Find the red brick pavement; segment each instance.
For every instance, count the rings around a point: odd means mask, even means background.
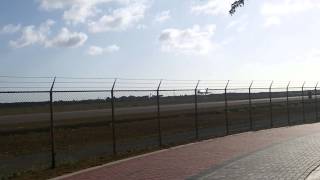
[[[104,165],[57,178],[69,180],[75,179],[80,180],[88,180],[93,179],[97,180],[102,179],[108,179],[117,180],[128,179],[132,180],[137,179],[149,179],[147,180],[156,179],[162,180],[173,179],[184,179],[188,177],[193,176],[207,169],[233,159],[253,152],[267,147],[273,144],[279,143],[299,137],[316,133],[320,133],[320,123],[315,124],[311,124],[279,128],[239,134],[193,143],[148,154]]]

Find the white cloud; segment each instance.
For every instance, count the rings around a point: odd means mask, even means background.
[[[225,39],[218,44],[224,45],[227,45],[231,43],[235,40],[233,37],[229,37]]]
[[[45,10],[50,11],[58,9],[68,9],[74,7],[72,6],[93,7],[96,5],[98,5],[101,3],[106,3],[114,1],[117,1],[115,0],[89,0],[91,1],[85,0],[38,0],[38,1],[40,4],[40,8]]]
[[[313,9],[320,8],[320,1],[318,0],[280,0],[274,1],[276,0],[272,0],[265,2],[262,6],[260,11],[263,16],[265,16],[266,20],[264,24],[265,27],[268,27],[272,25],[277,25],[281,23],[281,17],[289,15],[291,15],[308,11]]]
[[[134,0],[35,0],[39,2],[40,6],[40,8],[49,11],[59,9],[63,9],[72,7],[74,5],[93,6],[94,6],[98,5],[102,3],[106,3],[115,2],[121,4],[128,4]],[[136,1],[138,0],[135,0]]]
[[[40,2],[40,7],[43,9],[48,10],[61,9],[71,5],[78,2],[78,3],[81,1],[77,0],[38,0],[39,4]]]
[[[21,27],[21,25],[19,24],[17,25],[10,24],[3,26],[1,30],[0,31],[1,34],[12,34],[17,32],[20,31]]]
[[[63,10],[63,18],[67,24],[73,24],[84,23],[88,25],[91,32],[101,32],[111,30],[122,30],[127,28],[127,27],[143,18],[146,8],[146,4],[147,0],[38,0],[40,3],[40,8],[49,11],[56,10],[58,9]],[[107,3],[113,3],[115,9],[111,10],[111,14],[110,11],[106,12],[98,8]]]
[[[105,48],[97,46],[90,46],[87,52],[90,55],[94,56],[101,55],[105,53],[111,53],[116,52],[120,50],[120,47],[116,45],[111,45]]]
[[[231,29],[231,28],[236,30],[237,32],[241,32],[245,31],[249,23],[248,24],[247,18],[248,16],[246,15],[244,15],[238,18],[239,19],[234,20],[227,24],[226,29]]]
[[[307,11],[314,8],[320,8],[320,1],[316,0],[280,0],[282,1],[276,0],[278,1],[265,2],[262,7],[261,12],[262,14],[270,16],[271,15],[283,15],[297,13]]]
[[[9,42],[10,46],[14,47],[15,48],[20,48],[38,43],[42,44],[46,42],[46,36],[50,34],[50,30],[51,26],[53,26],[55,22],[52,20],[47,20],[47,21],[41,24],[40,25],[39,27],[35,27],[34,25],[27,26],[22,28],[22,34],[20,38],[16,40],[13,41],[13,40]]]
[[[47,40],[46,45],[48,47],[78,47],[84,44],[88,38],[88,37],[85,33],[79,32],[71,32],[66,28],[62,28],[59,34],[51,39],[52,40]]]
[[[249,23],[247,22],[246,22],[242,24],[237,27],[236,30],[238,32],[244,32],[246,30]]]
[[[50,38],[51,32],[51,27],[56,23],[52,20],[47,20],[46,22],[41,24],[37,27],[33,25],[23,27],[21,37],[16,40],[11,40],[9,43],[10,46],[14,48],[20,48],[32,45],[37,44],[41,45],[45,47],[77,47],[82,45],[87,39],[88,38],[86,34],[82,33],[75,32],[71,32],[66,28],[62,28],[59,34],[58,34],[52,38]]]
[[[63,18],[66,22],[75,24],[80,23],[84,23],[86,22],[88,18],[93,17],[97,14],[98,10],[97,6],[103,3],[107,3],[113,1],[117,1],[115,0],[38,0],[40,3],[40,8],[49,11],[60,9],[64,9]]]
[[[144,24],[138,24],[136,27],[136,29],[140,30],[144,30],[148,28],[148,26]]]
[[[85,23],[88,17],[92,17],[96,15],[96,11],[97,11],[94,7],[90,6],[77,5],[73,5],[71,8],[63,13],[63,19],[67,21],[69,23],[77,24],[78,23]]]
[[[306,60],[311,60],[318,61],[319,63],[320,57],[320,49],[312,48],[314,49],[311,49],[303,58],[299,59],[303,61]]]
[[[235,1],[233,0],[206,0],[206,2],[201,4],[197,3],[191,7],[191,11],[194,13],[199,14],[218,15],[226,15],[228,14],[230,9],[231,9],[231,4]]]
[[[137,3],[126,7],[113,10],[111,14],[107,15],[103,15],[98,21],[93,21],[89,23],[89,31],[93,33],[105,32],[110,31],[121,31],[125,30],[130,27],[144,18],[145,10],[146,12],[147,7],[145,4]]]
[[[170,19],[171,17],[171,15],[170,10],[165,10],[167,11],[162,11],[161,13],[157,14],[155,18],[155,22],[157,22],[161,23],[166,21]]]
[[[200,27],[199,25],[195,25],[191,28],[185,29],[167,29],[163,30],[159,38],[160,44],[161,42],[161,47],[162,51],[167,52],[181,53],[188,54],[198,54],[203,55],[207,54],[211,51],[214,46],[214,45],[211,40],[212,36],[213,36],[216,29],[216,25],[208,25],[204,27]]]
[[[102,47],[96,46],[90,46],[87,52],[88,54],[94,56],[103,54],[104,50]]]
[[[271,17],[267,17],[264,24],[262,25],[265,27],[269,27],[275,25],[277,25],[281,24],[281,21],[279,17],[275,16],[269,16]]]
[[[30,45],[35,44],[35,43],[43,41],[43,37],[44,38],[42,34],[36,31],[34,26],[26,26],[28,27],[24,27],[22,31],[22,35],[19,39],[15,40],[11,40],[9,43],[11,47],[17,48],[21,48]]]

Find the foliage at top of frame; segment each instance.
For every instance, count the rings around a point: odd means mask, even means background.
[[[237,0],[233,3],[232,3],[230,11],[229,10],[230,15],[233,15],[236,11],[237,8],[244,6],[244,0]]]

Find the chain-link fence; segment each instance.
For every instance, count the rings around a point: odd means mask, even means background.
[[[201,80],[169,80],[94,78],[48,77],[18,77],[0,76],[0,140],[1,144],[0,153],[0,173],[3,177],[21,171],[45,168],[52,168],[68,163],[73,163],[105,157],[110,158],[115,156],[131,154],[161,147],[171,146],[188,142],[242,132],[277,127],[307,123],[319,122],[319,112],[317,82],[248,81]]]

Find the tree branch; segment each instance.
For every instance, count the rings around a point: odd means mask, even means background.
[[[239,7],[242,7],[244,4],[244,0],[237,0],[233,3],[232,3],[230,11],[229,10],[230,15],[232,15],[237,11],[235,10]]]

